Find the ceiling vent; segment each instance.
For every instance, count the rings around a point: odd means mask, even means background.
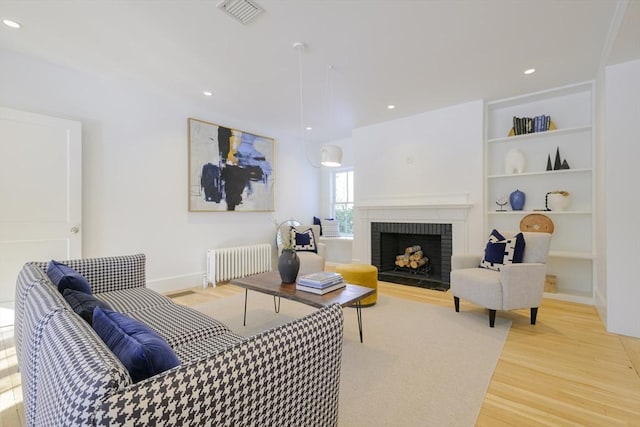
[[[247,24],[258,16],[264,12],[264,9],[253,1],[249,0],[223,0],[216,6],[243,24]]]

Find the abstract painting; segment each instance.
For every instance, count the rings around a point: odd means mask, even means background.
[[[189,146],[189,211],[274,211],[274,163],[275,141],[269,138],[195,119],[188,118]]]

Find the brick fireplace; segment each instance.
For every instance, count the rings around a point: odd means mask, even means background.
[[[376,266],[379,272],[378,279],[384,281],[441,290],[447,290],[449,287],[451,267],[451,259],[453,239],[453,224],[430,223],[377,222],[371,222],[371,264]],[[414,268],[397,266],[395,262],[397,256],[403,254],[406,248],[418,246],[428,261],[425,265]]]
[[[376,265],[381,270],[394,269],[387,263],[394,263],[396,252],[401,253],[405,247],[416,245],[425,246],[425,255],[429,257],[431,268],[429,281],[419,278],[406,279],[404,284],[448,289],[451,253],[461,254],[469,253],[469,241],[483,241],[481,215],[470,216],[469,211],[474,207],[466,193],[445,194],[417,195],[409,197],[405,195],[364,198],[357,203],[354,210],[353,262]],[[395,254],[385,253],[383,264],[381,251],[386,248]],[[388,278],[383,274],[379,280],[399,282]],[[433,245],[439,246],[437,252],[432,249]],[[376,238],[378,232],[382,235]]]

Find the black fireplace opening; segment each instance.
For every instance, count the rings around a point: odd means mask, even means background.
[[[416,223],[379,223],[373,222],[371,226],[371,256],[372,264],[378,268],[378,279],[384,281],[445,291],[449,289],[451,266],[452,242],[452,224]],[[410,265],[405,265],[406,255],[415,254]],[[428,261],[423,265],[416,259],[425,257]],[[418,246],[421,253],[416,252]]]

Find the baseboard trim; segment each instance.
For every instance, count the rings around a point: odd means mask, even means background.
[[[601,320],[604,326],[607,331],[607,304],[606,299],[599,289],[596,289],[595,294],[595,303],[596,309]]]
[[[201,285],[206,278],[206,273],[203,271],[199,272],[149,280],[147,282],[147,287],[158,292],[162,293],[180,290],[187,288],[195,287]]]

